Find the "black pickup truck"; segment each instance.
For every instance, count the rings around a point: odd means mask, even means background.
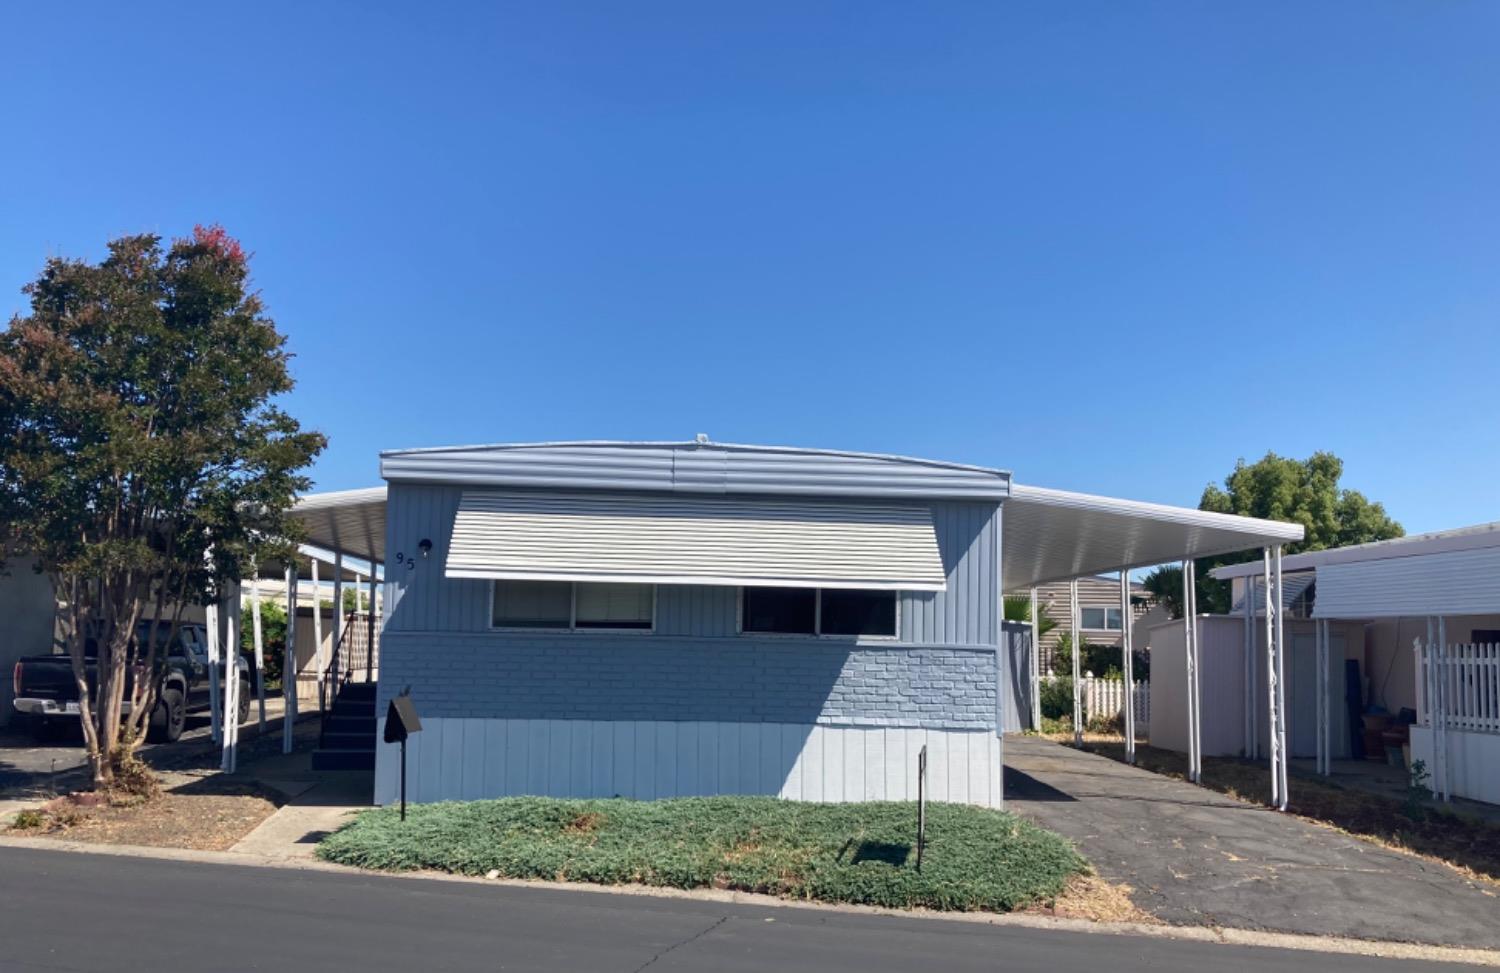
[[[188,711],[208,708],[210,700],[205,628],[200,624],[185,623],[179,626],[178,637],[164,654],[165,661],[157,705],[149,723],[148,738],[155,741],[174,741],[182,735]],[[69,655],[63,654],[25,656],[16,662],[13,674],[14,705],[39,739],[48,737],[63,722],[76,722],[79,714],[78,691]],[[250,698],[249,665],[237,653],[240,684],[238,720],[243,723],[248,715]],[[96,643],[91,639],[85,642],[86,672],[91,693],[96,691]],[[143,641],[149,637],[150,621],[138,624],[136,639]],[[125,693],[124,712],[129,713],[130,681],[136,673],[129,673]],[[164,623],[158,626],[157,638],[164,640],[170,635],[170,626]]]

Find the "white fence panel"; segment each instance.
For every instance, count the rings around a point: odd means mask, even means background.
[[[1080,680],[1077,690],[1080,695],[1085,722],[1100,718],[1110,719],[1123,718],[1125,697],[1125,684],[1122,678],[1098,677],[1086,673]],[[1135,682],[1131,690],[1135,720],[1138,727],[1148,725],[1150,718],[1150,685],[1148,680],[1140,680]],[[1054,680],[1060,677],[1052,676],[1047,680]]]
[[[1435,712],[1446,729],[1500,734],[1500,644],[1432,644],[1418,647],[1419,674],[1418,720],[1421,725],[1431,725]]]

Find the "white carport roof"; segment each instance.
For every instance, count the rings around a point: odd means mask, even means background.
[[[292,512],[303,524],[306,530],[306,541],[316,546],[373,562],[385,562],[386,507],[387,487],[377,487],[306,495],[299,499]]]
[[[1500,611],[1500,521],[1456,529],[1300,554],[1283,559],[1283,570],[1316,576],[1313,618],[1357,619],[1489,614]],[[1220,580],[1259,575],[1264,567],[1258,562],[1216,568],[1211,574]]]
[[[1012,483],[1011,495],[1002,508],[1003,588],[1008,591],[1059,580],[1293,542],[1304,537],[1301,525],[1196,510],[1187,508],[1062,491]]]
[[[1013,484],[1002,511],[1003,588],[1009,591],[1053,581],[1297,541],[1304,535],[1301,525],[1207,512],[1185,508]],[[386,487],[308,495],[300,500],[294,512],[306,524],[308,543],[368,560],[384,562]]]

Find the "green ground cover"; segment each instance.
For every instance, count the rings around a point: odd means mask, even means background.
[[[329,861],[378,870],[433,869],[462,874],[614,884],[632,883],[683,888],[714,887],[766,893],[792,898],[896,907],[1007,911],[1056,898],[1069,878],[1086,870],[1086,864],[1064,839],[1008,813],[955,804],[929,804],[926,846],[920,871],[916,866],[916,805],[896,802],[821,804],[756,797],[685,798],[653,801],[524,798],[412,806],[404,824],[393,807],[365,812],[319,845],[318,855]]]

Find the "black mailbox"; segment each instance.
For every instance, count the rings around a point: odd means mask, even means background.
[[[404,694],[393,698],[389,704],[384,731],[384,743],[403,743],[410,735],[423,729],[410,697]]]
[[[400,743],[400,817],[403,822],[406,818],[406,743],[409,735],[421,731],[421,724],[410,697],[409,685],[399,695],[392,699],[389,705],[383,735],[386,744]]]

